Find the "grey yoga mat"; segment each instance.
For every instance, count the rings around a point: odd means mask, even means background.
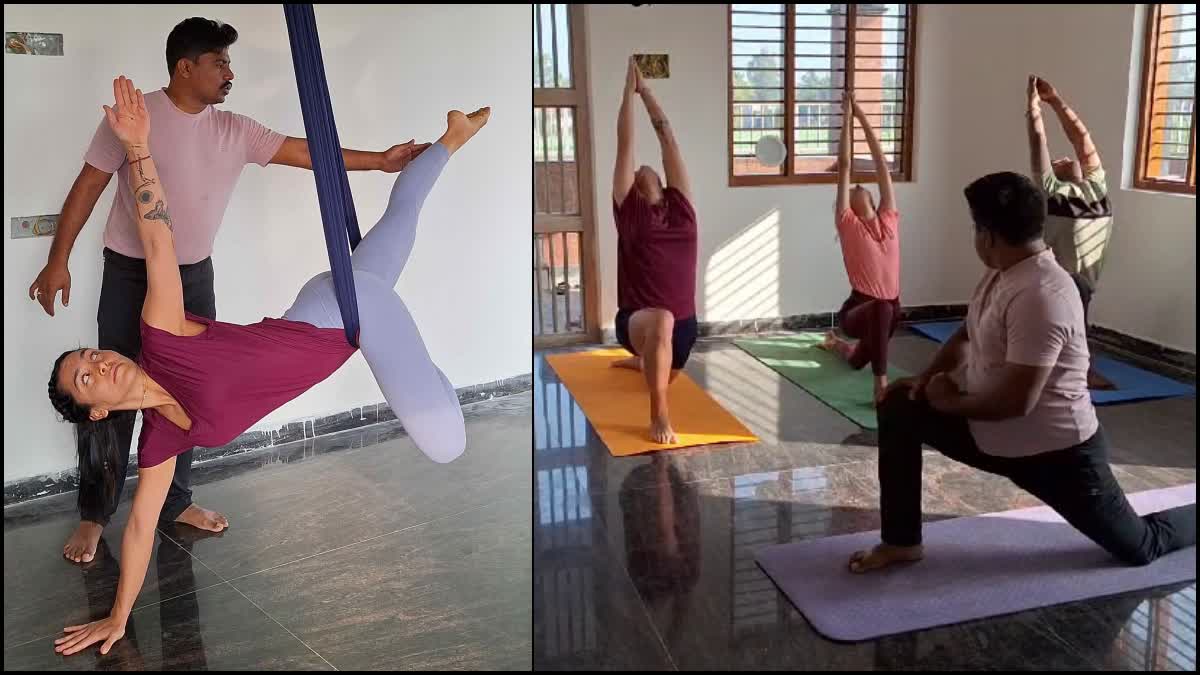
[[[836,641],[858,641],[1011,613],[1196,579],[1196,550],[1194,546],[1170,554],[1145,567],[1126,567],[1066,523],[1047,506],[926,523],[923,532],[927,559],[914,564],[901,564],[861,575],[850,572],[847,564],[852,553],[879,544],[879,532],[857,533],[765,547],[755,554],[760,566],[818,632]],[[1196,502],[1196,484],[1127,495],[1139,515]]]

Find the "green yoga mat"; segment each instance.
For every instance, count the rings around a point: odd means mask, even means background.
[[[805,333],[796,335],[767,338],[734,340],[736,345],[849,419],[865,429],[877,429],[878,425],[873,400],[873,378],[869,365],[856,372],[835,354],[819,347],[825,336],[819,333]],[[906,371],[890,366],[888,372],[889,382],[910,375]]]

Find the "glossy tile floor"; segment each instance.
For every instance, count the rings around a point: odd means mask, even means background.
[[[4,510],[4,666],[6,670],[292,670],[531,669],[531,463],[530,392],[466,406],[469,445],[465,456],[443,466],[427,460],[393,422],[194,466],[194,501],[227,514],[232,527],[213,537],[187,526],[160,530],[145,582],[124,637],[107,656],[99,656],[98,645],[64,659],[52,649],[63,627],[108,615],[117,587],[122,529],[128,516],[132,488],[103,537],[97,561],[82,567],[61,559],[62,544],[77,523],[71,494],[29,502]]]
[[[535,669],[636,668],[671,670],[711,668],[820,670],[1055,669],[1195,670],[1195,583],[1064,605],[856,644],[834,643],[818,635],[754,563],[753,551],[767,544],[879,529],[875,438],[726,341],[701,342],[686,368],[690,375],[760,436],[761,444],[696,448],[624,458],[611,457],[542,356],[534,358],[534,665]],[[1099,414],[1110,438],[1115,472],[1127,492],[1195,482],[1195,399],[1174,399],[1100,408]],[[925,462],[923,503],[928,521],[1040,504],[1003,480],[955,464],[929,451]],[[912,372],[924,366],[937,345],[902,329],[891,345],[895,364]],[[662,525],[664,512],[673,514],[675,537]]]

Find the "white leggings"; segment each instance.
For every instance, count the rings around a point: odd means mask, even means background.
[[[430,357],[416,325],[394,287],[413,248],[420,209],[450,156],[446,147],[436,142],[408,164],[395,181],[387,208],[378,223],[366,235],[351,256],[361,328],[360,348],[388,404],[417,446],[434,462],[447,463],[462,454],[466,444],[465,424],[455,389]],[[343,328],[331,272],[324,272],[308,280],[282,318],[309,323],[321,328]]]

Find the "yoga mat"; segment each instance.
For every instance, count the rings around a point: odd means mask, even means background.
[[[754,442],[759,439],[744,425],[705,392],[684,371],[679,374],[668,390],[670,419],[678,440],[676,444],[660,445],[649,439],[649,395],[643,373],[634,370],[610,367],[613,362],[631,356],[625,349],[606,349],[583,352],[547,355],[546,359],[555,371],[611,453],[616,456],[627,456],[651,451],[700,445],[735,442]]]
[[[863,428],[874,429],[878,427],[874,403],[873,377],[869,365],[856,372],[836,354],[819,347],[825,335],[814,332],[780,337],[734,340],[736,345]],[[888,371],[889,382],[910,374],[890,365]]]
[[[1096,370],[1116,386],[1116,390],[1090,390],[1092,400],[1095,405],[1160,398],[1195,396],[1194,387],[1105,356],[1097,354],[1093,356]],[[912,330],[942,343],[946,342],[961,325],[962,321],[949,321],[913,324],[908,326]]]
[[[880,542],[878,531],[839,536],[766,547],[755,552],[759,565],[819,633],[838,641],[857,641],[1008,614],[1035,608],[1183,582],[1196,579],[1196,547],[1178,550],[1144,567],[1125,566],[1066,523],[1047,506],[926,523],[923,531],[926,559],[862,574],[850,573],[847,563],[854,552],[871,548]],[[1196,502],[1196,484],[1131,494],[1128,499],[1139,515]]]

